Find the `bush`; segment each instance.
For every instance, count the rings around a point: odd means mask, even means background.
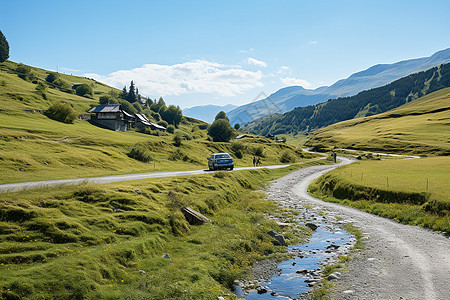
[[[72,86],[66,81],[60,78],[57,78],[57,79],[53,81],[53,84],[58,87],[61,91],[69,93],[73,93],[72,88]]]
[[[99,99],[99,103],[102,104],[118,104],[118,102],[113,96],[109,95],[102,95]]]
[[[237,123],[234,125],[234,129],[237,130],[241,129],[240,128],[240,124],[238,123]]]
[[[27,81],[32,81],[36,79],[35,75],[31,72],[31,68],[29,66],[21,64],[19,64],[16,68],[15,70],[20,78]]]
[[[145,146],[146,145],[140,144],[135,144],[128,154],[127,154],[129,157],[145,163],[152,161],[152,157],[151,154]]]
[[[208,130],[208,135],[212,138],[214,142],[229,142],[233,135],[233,130],[231,127],[230,123],[225,119],[218,119],[212,123]]]
[[[77,95],[81,96],[85,96],[88,95],[92,97],[93,95],[93,91],[92,87],[85,83],[84,84],[78,85],[75,90]]]
[[[61,76],[57,73],[52,72],[48,74],[46,78],[46,81],[52,83]]]
[[[283,151],[280,157],[280,162],[285,163],[291,163],[295,162],[295,157],[290,151],[286,150],[284,151]]]
[[[162,120],[160,121],[158,121],[157,124],[166,128],[168,127],[168,123],[166,121]]]
[[[182,143],[182,138],[180,134],[176,134],[173,136],[173,140],[174,144],[176,147],[180,147]]]
[[[172,125],[168,125],[166,131],[169,133],[173,134],[175,130],[175,127]]]
[[[71,105],[67,104],[68,103],[57,102],[48,108],[45,113],[47,116],[58,121],[60,121],[66,123],[73,123],[76,118],[77,118],[77,114],[74,110]]]
[[[235,155],[237,157],[235,158],[241,159],[243,157],[243,153],[245,150],[245,146],[241,143],[237,142],[233,142],[231,145],[231,149]]]
[[[259,147],[254,148],[254,153],[252,154],[256,155],[254,156],[265,157],[264,152],[264,148],[261,146],[257,146]]]

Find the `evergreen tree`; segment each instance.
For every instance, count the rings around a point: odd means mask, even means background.
[[[131,82],[128,94],[126,100],[131,103],[132,103],[136,102],[137,98],[136,95],[136,91],[135,86],[133,81],[131,81]]]
[[[5,61],[9,58],[9,44],[2,32],[0,29],[0,63],[1,63]]]
[[[124,99],[128,99],[127,98],[128,93],[126,87],[125,85],[123,89],[122,90],[122,91],[120,95],[120,98]]]

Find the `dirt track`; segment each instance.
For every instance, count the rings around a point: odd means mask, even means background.
[[[329,215],[337,215],[354,224],[363,232],[366,238],[364,251],[355,255],[350,263],[348,272],[343,272],[341,277],[337,282],[337,286],[333,294],[333,299],[450,299],[450,239],[440,234],[418,227],[405,225],[351,208],[331,203],[324,202],[307,194],[306,188],[311,181],[330,170],[334,166],[317,166],[299,170],[275,181],[269,189],[269,198],[279,192],[290,198],[289,202],[294,206],[308,204],[313,206],[317,209],[326,209]],[[350,162],[346,159],[342,158],[344,164]]]

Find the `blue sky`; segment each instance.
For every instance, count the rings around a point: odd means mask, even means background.
[[[362,0],[334,1],[291,1],[287,0],[269,1],[113,1],[49,1],[1,0],[2,13],[0,28],[10,43],[10,59],[37,67],[94,78],[120,89],[134,80],[142,95],[154,98],[163,96],[167,103],[186,107],[209,104],[225,105],[229,103],[239,105],[252,101],[259,95],[270,94],[285,86],[300,85],[306,88],[316,88],[322,85],[330,85],[340,79],[379,63],[391,63],[407,59],[427,56],[450,47],[450,0],[407,1]]]

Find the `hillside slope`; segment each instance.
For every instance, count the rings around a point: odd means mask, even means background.
[[[378,88],[362,92],[355,96],[342,98],[333,99],[313,106],[299,107],[282,115],[265,117],[259,119],[244,125],[243,129],[263,135],[270,133],[275,134],[307,132],[339,122],[355,118],[373,115],[384,112],[414,100],[422,96],[432,92],[446,87],[450,87],[450,64],[445,64],[433,68],[423,72],[416,73],[395,81],[385,86]]]
[[[182,136],[181,146],[174,145],[172,134],[158,135],[143,134],[137,131],[116,132],[95,126],[86,121],[77,120],[72,124],[61,123],[47,117],[43,112],[56,102],[64,102],[72,105],[78,114],[85,114],[89,108],[98,104],[99,97],[117,90],[90,79],[60,74],[61,78],[70,86],[86,83],[93,88],[93,94],[90,98],[78,96],[55,87],[45,81],[48,71],[31,67],[34,83],[20,78],[15,71],[18,64],[9,61],[0,65],[0,184],[38,180],[91,177],[130,173],[140,173],[144,172],[200,169],[206,167],[206,157],[215,152],[228,152],[234,155],[234,150],[239,149],[241,158],[236,158],[236,166],[251,166],[255,149],[262,148],[264,165],[278,164],[282,150],[292,151],[300,161],[303,155],[300,151],[286,145],[273,142],[267,139],[250,138],[240,141],[237,146],[230,143],[212,143],[207,140],[206,123],[190,118],[184,118],[174,133]],[[137,144],[151,156],[151,161],[147,163],[139,161],[128,156],[131,150]],[[37,86],[44,86],[44,90],[38,90]]]
[[[331,147],[360,149],[371,151],[396,152],[407,152],[415,154],[423,154],[450,155],[450,88],[445,88],[389,111],[378,115],[341,122],[318,130],[310,138],[308,145],[324,144]]]
[[[214,119],[218,112],[223,111],[227,113],[237,107],[236,105],[229,104],[224,106],[212,105],[196,106],[188,108],[183,109],[183,115],[191,117],[200,120],[204,121],[211,124],[214,120]]]
[[[360,72],[355,73],[345,79],[340,80],[330,86],[321,87],[314,90],[308,90],[298,86],[293,86],[280,89],[268,97],[264,99],[241,106],[229,112],[230,122],[243,124],[257,119],[263,116],[273,113],[283,113],[291,110],[297,107],[312,105],[331,99],[338,97],[346,97],[354,95],[362,91],[382,86],[413,73],[424,71],[440,64],[450,63],[450,48],[435,53],[429,57],[406,60],[391,64],[378,64]]]

